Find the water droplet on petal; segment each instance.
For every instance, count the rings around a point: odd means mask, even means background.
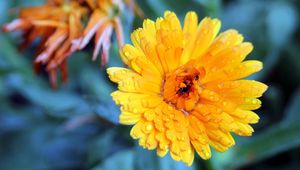
[[[153,128],[152,124],[150,124],[146,126],[146,130],[149,131],[151,131]]]
[[[139,112],[138,111],[135,107],[133,110],[133,114],[134,112],[135,114]]]
[[[126,57],[129,57],[130,53],[126,51],[125,53],[124,53]]]
[[[146,107],[150,106],[149,105],[149,104],[148,100],[143,99],[142,101],[141,101],[143,106]]]
[[[225,84],[221,83],[219,85],[218,83],[218,88],[221,89],[225,86],[223,85]]]

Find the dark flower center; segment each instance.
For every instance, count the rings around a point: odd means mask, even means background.
[[[187,111],[193,109],[194,105],[199,102],[199,97],[201,90],[201,80],[205,74],[205,70],[202,68],[198,68],[194,66],[192,65],[194,64],[186,64],[167,74],[165,78],[164,85],[162,93],[165,101],[179,109],[181,109]]]

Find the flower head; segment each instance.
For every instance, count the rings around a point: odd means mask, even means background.
[[[124,6],[123,5],[122,0],[86,0],[88,6],[92,9],[92,13],[90,17],[86,28],[85,29],[81,38],[75,41],[74,46],[75,49],[83,49],[90,41],[95,36],[95,46],[93,56],[93,60],[95,60],[99,54],[100,50],[102,50],[101,58],[102,62],[102,65],[106,65],[108,61],[109,54],[109,50],[111,45],[111,38],[114,30],[116,31],[117,39],[119,47],[123,46],[123,39],[122,26],[120,20],[120,11],[123,11]]]
[[[79,38],[83,29],[83,26],[81,22],[83,16],[88,13],[88,9],[80,4],[78,1],[50,0],[44,5],[35,7],[22,8],[20,11],[20,18],[15,20],[4,26],[4,31],[10,31],[23,30],[23,47],[28,46],[34,40],[39,37],[41,38],[40,43],[36,52],[37,56],[35,60],[35,67],[38,68],[42,65],[46,65],[46,69],[50,74],[50,79],[53,86],[56,86],[56,76],[57,68],[60,67],[62,71],[62,77],[66,82],[67,76],[67,67],[66,58],[75,50],[71,50],[72,40]]]
[[[155,22],[147,19],[143,22],[143,27],[135,30],[131,36],[133,45],[126,44],[120,51],[122,59],[130,68],[111,67],[107,70],[110,78],[114,82],[118,83],[118,90],[112,93],[113,100],[121,107],[120,124],[134,125],[130,133],[134,139],[138,139],[141,146],[148,149],[156,149],[159,156],[164,156],[169,151],[172,158],[178,161],[182,161],[188,165],[192,164],[195,150],[204,160],[211,158],[211,147],[222,153],[235,144],[231,132],[243,136],[250,136],[254,130],[249,124],[258,123],[259,117],[252,110],[258,109],[261,105],[260,100],[256,98],[261,96],[267,88],[265,84],[252,80],[242,79],[262,69],[262,63],[254,60],[244,61],[245,57],[252,51],[253,47],[251,43],[243,42],[243,36],[234,30],[228,30],[218,35],[221,24],[218,19],[204,18],[199,25],[196,13],[190,11],[185,17],[183,29],[175,13],[167,11],[163,18],[158,18]]]
[[[4,31],[23,31],[23,42],[21,46],[23,48],[27,46],[35,40],[35,39],[40,38],[39,44],[36,53],[37,53],[34,64],[37,71],[44,65],[46,66],[52,86],[55,87],[57,83],[57,72],[59,68],[62,72],[63,81],[67,81],[67,58],[77,50],[82,50],[90,41],[95,36],[95,47],[93,57],[94,61],[101,52],[103,66],[107,63],[109,54],[108,53],[111,43],[111,38],[114,30],[116,33],[119,46],[123,45],[123,36],[120,18],[121,13],[124,9],[124,4],[126,4],[130,7],[135,4],[133,0],[129,0],[130,4],[121,0],[48,0],[46,4],[34,7],[28,7],[20,9],[20,17],[3,27]]]

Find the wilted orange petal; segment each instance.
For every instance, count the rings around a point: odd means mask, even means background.
[[[83,35],[83,39],[81,40],[80,49],[84,48],[88,43],[90,40],[94,35],[99,27],[103,24],[104,24],[107,19],[107,18],[103,13],[99,11],[95,11],[92,15],[86,28],[84,31]]]

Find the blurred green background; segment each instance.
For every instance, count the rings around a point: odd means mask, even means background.
[[[18,33],[0,33],[0,170],[61,170],[65,169],[124,170],[173,170],[198,169],[202,170],[241,169],[298,169],[300,165],[300,51],[300,37],[299,24],[300,0],[166,0],[139,0],[138,2],[147,17],[153,19],[162,15],[166,9],[175,11],[181,19],[187,11],[194,10],[199,14],[199,18],[206,16],[218,17],[223,21],[222,29],[235,28],[242,33],[247,41],[253,42],[255,50],[247,59],[258,59],[264,62],[264,70],[250,77],[259,80],[269,85],[269,89],[263,97],[263,107],[257,111],[261,118],[259,123],[254,126],[256,132],[253,137],[235,137],[237,145],[224,153],[214,153],[210,161],[202,161],[197,155],[192,167],[187,167],[182,163],[174,162],[169,155],[164,158],[157,157],[154,151],[149,151],[141,149],[136,142],[129,137],[130,126],[118,125],[119,108],[113,103],[109,94],[116,89],[115,85],[109,82],[104,68],[99,68],[99,62],[91,62],[91,48],[82,52],[78,52],[69,59],[69,67],[70,78],[68,84],[62,85],[55,91],[50,88],[46,74],[36,76],[32,70],[32,64],[34,45],[23,52],[19,52],[17,48],[21,39]],[[0,24],[7,23],[18,15],[14,12],[18,7],[41,4],[44,0],[0,0]],[[141,26],[141,19],[135,18],[130,13],[123,16],[126,37],[128,42],[129,33],[135,28]],[[121,66],[122,64],[118,55],[115,39],[111,51],[109,66]]]

